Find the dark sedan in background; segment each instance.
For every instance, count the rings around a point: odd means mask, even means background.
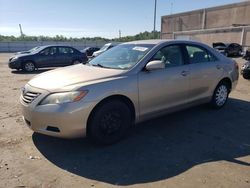
[[[241,68],[241,73],[243,77],[243,78],[248,79],[250,79],[250,61],[246,62]]]
[[[83,53],[84,53],[88,56],[92,56],[94,52],[98,51],[101,49],[97,47],[88,47],[80,51]]]
[[[213,43],[213,48],[217,50],[221,53],[225,55],[226,56],[242,56],[242,50],[243,52],[242,46],[236,43],[228,43],[216,42],[218,43]]]
[[[87,62],[88,59],[87,56],[76,49],[72,47],[66,46],[44,46],[40,47],[36,50],[29,52],[31,53],[15,55],[9,59],[9,68],[19,70],[21,69],[27,72],[33,72],[35,69],[47,67],[57,67],[70,65]]]

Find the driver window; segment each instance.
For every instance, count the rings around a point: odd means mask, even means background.
[[[184,64],[181,47],[178,45],[172,45],[163,48],[156,53],[151,60],[151,61],[158,60],[162,61],[165,65],[165,67],[171,67],[180,66]]]
[[[45,55],[45,56],[52,55],[56,54],[56,47],[49,47],[51,48],[47,48],[40,52],[40,54]]]

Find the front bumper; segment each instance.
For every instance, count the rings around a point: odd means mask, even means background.
[[[12,69],[21,69],[22,67],[21,66],[21,62],[19,61],[9,61],[8,63],[8,67]]]
[[[23,117],[27,126],[35,132],[51,136],[65,138],[73,138],[84,137],[86,134],[87,121],[90,114],[95,105],[95,103],[90,102],[86,103],[82,101],[78,102],[61,104],[38,105],[43,98],[49,94],[49,92],[40,90],[41,95],[35,99],[32,103],[28,104],[23,101],[22,96],[20,99],[21,106]]]

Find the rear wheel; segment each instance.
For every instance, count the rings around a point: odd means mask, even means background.
[[[226,83],[226,82],[223,82],[219,83],[214,92],[211,103],[212,106],[217,109],[221,108],[226,104],[228,97],[230,89],[229,88],[229,84]]]
[[[114,100],[114,101],[105,102],[105,103],[97,107],[97,108],[91,116],[91,118],[88,125],[88,133],[89,133],[92,140],[98,144],[103,144],[105,145],[112,144],[120,140],[124,136],[128,129],[131,125],[132,121],[131,112],[128,106],[124,103],[118,100]]]
[[[82,63],[78,60],[74,60],[72,63],[74,65]]]
[[[33,62],[29,61],[27,63],[26,61],[23,65],[23,68],[22,69],[27,72],[33,72],[35,69],[35,64]]]

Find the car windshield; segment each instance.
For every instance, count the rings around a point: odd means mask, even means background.
[[[120,69],[129,69],[139,62],[146,54],[149,50],[153,48],[154,45],[142,44],[138,45],[134,44],[124,44],[115,47],[98,56],[89,62],[90,65],[97,66],[105,68]]]
[[[106,44],[99,50],[101,51],[105,51],[111,44]]]
[[[36,47],[35,47],[29,50],[29,52],[33,52],[38,50],[40,47],[40,46]]]

